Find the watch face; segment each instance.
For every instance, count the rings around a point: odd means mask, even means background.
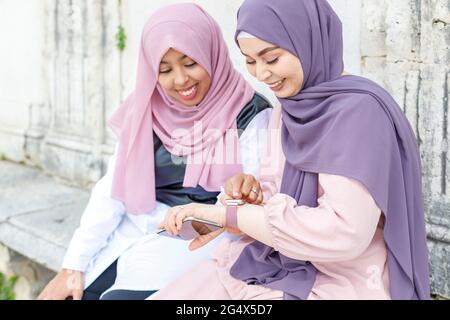
[[[229,199],[225,201],[227,206],[234,206],[243,205],[244,203],[245,202],[241,199]]]

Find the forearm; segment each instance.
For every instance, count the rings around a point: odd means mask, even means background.
[[[252,238],[265,244],[273,248],[273,237],[269,228],[265,215],[264,207],[256,205],[245,205],[239,207],[238,210],[237,221],[238,219],[238,227],[242,232],[246,234]]]

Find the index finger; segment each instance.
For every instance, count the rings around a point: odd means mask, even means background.
[[[239,199],[242,197],[241,190],[242,183],[244,182],[245,177],[241,176],[243,175],[239,175],[231,178],[226,182],[225,189],[226,194],[230,196],[235,199]]]

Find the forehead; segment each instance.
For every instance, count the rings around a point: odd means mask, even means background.
[[[188,56],[183,53],[172,48],[170,48],[164,55],[162,58],[162,61],[169,62],[175,62],[181,59],[182,58]]]
[[[238,39],[238,43],[241,50],[244,54],[251,55],[255,55],[261,51],[269,47],[276,47],[276,45],[258,38],[240,38],[242,39]]]

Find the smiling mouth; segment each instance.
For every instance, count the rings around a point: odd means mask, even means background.
[[[174,90],[178,93],[182,99],[186,100],[190,100],[194,99],[197,93],[198,89],[198,84],[194,85],[185,90]]]
[[[271,84],[268,84],[271,89],[274,90],[279,90],[282,86],[284,83],[285,79],[281,79],[283,80],[280,80]]]

